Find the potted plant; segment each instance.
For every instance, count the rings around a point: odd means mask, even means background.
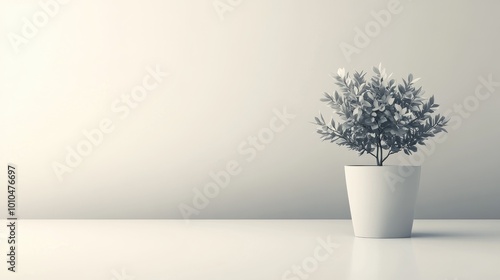
[[[413,223],[414,211],[420,177],[420,166],[384,166],[384,162],[391,156],[402,151],[408,155],[417,151],[417,145],[424,145],[426,140],[441,132],[446,132],[445,127],[448,121],[444,116],[433,114],[438,105],[434,101],[434,95],[428,99],[423,97],[424,92],[421,87],[415,88],[416,81],[411,74],[399,84],[380,66],[373,68],[374,74],[370,80],[365,79],[365,72],[355,72],[352,76],[341,67],[334,77],[336,85],[340,88],[340,92],[326,93],[322,99],[340,118],[339,123],[333,118],[327,122],[321,113],[315,119],[321,138],[356,151],[361,155],[365,154],[373,156],[377,165],[367,166],[345,166],[345,174],[352,221],[355,235],[359,237],[384,238],[410,237]]]

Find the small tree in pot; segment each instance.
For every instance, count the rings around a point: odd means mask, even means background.
[[[433,116],[434,111],[439,105],[434,102],[434,95],[427,100],[423,96],[424,92],[420,86],[417,90],[414,84],[420,79],[414,79],[412,74],[408,74],[408,79],[397,85],[394,79],[388,80],[392,74],[387,77],[385,70],[380,67],[373,67],[374,75],[370,81],[366,81],[364,72],[355,72],[351,77],[343,68],[338,70],[335,83],[340,87],[341,93],[335,91],[333,95],[326,92],[321,100],[325,102],[336,112],[343,122],[338,123],[332,118],[330,122],[326,122],[322,114],[314,119],[319,126],[317,131],[323,140],[328,140],[337,144],[359,152],[359,155],[368,154],[376,158],[377,165],[381,166],[390,155],[403,151],[408,155],[417,151],[417,144],[425,145],[424,141],[438,133],[444,131],[447,121],[444,116],[438,114]]]
[[[445,117],[434,113],[438,106],[434,101],[434,95],[428,99],[423,97],[424,92],[421,87],[415,88],[418,79],[414,79],[412,74],[408,75],[407,80],[403,79],[401,84],[397,84],[391,75],[387,76],[385,70],[380,66],[372,68],[375,74],[368,82],[364,72],[355,72],[352,76],[341,67],[334,78],[341,92],[335,91],[333,95],[326,92],[322,100],[337,113],[341,120],[337,122],[332,118],[328,123],[321,114],[315,118],[315,123],[319,126],[317,131],[323,140],[328,140],[355,151],[360,155],[369,154],[376,159],[377,166],[345,166],[347,188],[355,235],[362,237],[385,238],[410,237],[413,223],[413,216],[420,178],[420,166],[382,166],[388,157],[401,151],[409,155],[417,151],[417,145],[425,145],[426,140],[441,132],[446,132],[445,127],[448,121]]]

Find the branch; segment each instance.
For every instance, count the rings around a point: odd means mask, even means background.
[[[390,155],[394,154],[392,151],[389,151],[389,152],[382,161],[382,164]]]
[[[362,150],[367,151],[365,152],[371,155],[376,158],[377,158],[377,156],[371,152],[369,152],[365,149]]]

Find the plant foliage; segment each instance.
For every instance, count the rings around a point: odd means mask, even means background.
[[[387,76],[385,70],[380,66],[373,68],[374,76],[367,82],[364,72],[355,72],[352,76],[342,68],[338,70],[337,75],[333,76],[336,85],[340,88],[340,92],[336,91],[332,94],[326,92],[321,100],[327,104],[340,117],[341,121],[337,123],[333,118],[327,122],[321,113],[315,119],[315,123],[319,126],[317,131],[323,140],[328,140],[355,151],[362,155],[366,153],[376,158],[377,165],[381,166],[388,157],[401,151],[409,155],[417,150],[417,145],[424,145],[426,140],[445,130],[448,120],[439,114],[433,114],[439,105],[434,102],[434,95],[428,99],[423,97],[424,92],[421,87],[416,88],[414,84],[420,79],[414,79],[412,74],[409,74],[407,80],[402,79],[402,84],[397,84],[394,79],[390,79],[391,75]]]

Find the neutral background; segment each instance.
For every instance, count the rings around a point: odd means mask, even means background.
[[[362,157],[337,145],[321,142],[311,122],[319,110],[330,117],[329,109],[318,100],[324,91],[332,92],[336,88],[330,75],[343,66],[349,71],[370,69],[381,62],[398,80],[412,72],[429,95],[434,94],[442,112],[458,110],[459,104],[468,103],[464,114],[450,113],[455,122],[449,134],[428,153],[420,153],[423,171],[416,212],[416,218],[500,218],[499,125],[500,86],[485,100],[475,103],[474,92],[482,77],[500,81],[499,1],[462,1],[400,0],[399,13],[392,15],[386,26],[373,27],[371,41],[348,58],[339,47],[342,42],[355,46],[356,27],[363,30],[374,21],[373,13],[387,8],[389,1],[263,1],[201,1],[71,1],[64,5],[30,38],[16,49],[9,39],[15,34],[22,36],[23,26],[43,11],[38,1],[0,1],[0,165],[15,162],[19,168],[19,218],[181,218],[179,205],[191,205],[195,193],[213,180],[208,173],[223,170],[230,161],[239,162],[242,171],[193,218],[350,218],[343,167],[352,164],[374,164],[372,157]],[[115,129],[70,173],[65,173],[61,182],[53,171],[53,162],[64,163],[68,148],[85,139],[81,130],[95,129],[103,118],[112,119]],[[148,67],[157,65],[170,75],[124,120],[111,110],[111,104],[140,84]],[[285,109],[296,117],[271,139],[252,159],[238,151],[238,145],[249,145],[248,138],[268,128],[275,111]],[[6,209],[5,183],[1,185],[0,209]],[[402,158],[395,154],[389,164],[401,164]],[[6,182],[6,171],[1,171],[0,182]],[[228,9],[221,14],[213,5]]]

